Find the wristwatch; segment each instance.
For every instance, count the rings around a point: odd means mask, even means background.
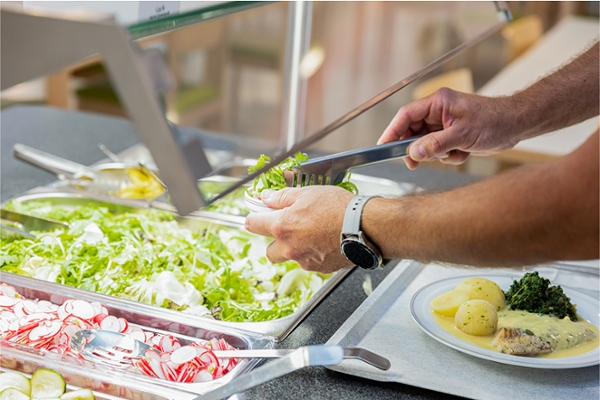
[[[375,244],[371,243],[360,229],[361,216],[365,205],[372,198],[381,196],[369,195],[356,195],[346,208],[340,241],[341,253],[350,261],[354,263],[355,265],[367,270],[373,270],[379,268],[383,265],[383,259],[380,251]]]

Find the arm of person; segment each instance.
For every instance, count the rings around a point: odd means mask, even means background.
[[[362,226],[367,236],[380,246],[384,255],[393,258],[406,258],[424,261],[439,261],[459,264],[500,266],[521,265],[560,260],[599,259],[599,134],[597,130],[582,146],[570,154],[552,162],[519,168],[483,181],[447,192],[419,195],[392,200],[374,199],[367,203],[363,215]]]
[[[430,134],[415,142],[410,149],[410,158],[404,159],[410,169],[417,168],[418,162],[439,159],[445,164],[462,164],[470,154],[486,155],[512,148],[520,141],[583,121],[598,114],[599,104],[599,46],[597,41],[593,46],[565,66],[514,95],[501,97],[487,97],[456,92],[444,87],[426,98],[411,103],[401,108],[379,139],[379,144],[416,135]]]
[[[550,261],[594,259],[599,258],[599,133],[595,132],[582,146],[570,154],[552,162],[519,168],[483,181],[447,192],[419,194],[392,199],[374,198],[366,204],[362,219],[362,229],[366,236],[380,248],[384,258],[444,262],[469,265],[492,266],[524,265]],[[302,188],[287,188],[277,192],[271,192],[262,200],[269,206],[278,210],[268,213],[251,213],[246,220],[246,227],[249,231],[276,238],[267,250],[267,257],[275,263],[294,258],[305,269],[327,273],[352,265],[340,252],[340,237],[345,209],[354,195],[340,188],[329,186],[315,186]]]

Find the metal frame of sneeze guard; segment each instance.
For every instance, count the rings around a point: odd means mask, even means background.
[[[3,3],[1,9],[1,45],[2,49],[1,66],[2,73],[0,86],[2,90],[34,78],[50,73],[97,54],[102,55],[117,92],[136,128],[140,139],[149,149],[171,194],[175,206],[182,216],[197,210],[206,204],[196,182],[212,171],[199,141],[191,141],[181,146],[177,142],[159,105],[153,83],[158,87],[161,83],[152,81],[161,77],[151,76],[142,58],[142,52],[130,39],[125,29],[117,23],[112,15],[95,12],[91,13],[79,11],[65,12],[33,11],[23,12],[18,5]]]

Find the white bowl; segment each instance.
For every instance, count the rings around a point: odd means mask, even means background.
[[[250,211],[255,212],[271,212],[276,210],[267,206],[259,199],[252,196],[246,191],[244,194],[244,199],[246,206]]]

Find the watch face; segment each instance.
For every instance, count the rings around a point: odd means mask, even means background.
[[[367,269],[376,269],[379,265],[379,259],[373,251],[364,244],[355,240],[344,240],[341,245],[342,252],[349,261],[362,268]]]

